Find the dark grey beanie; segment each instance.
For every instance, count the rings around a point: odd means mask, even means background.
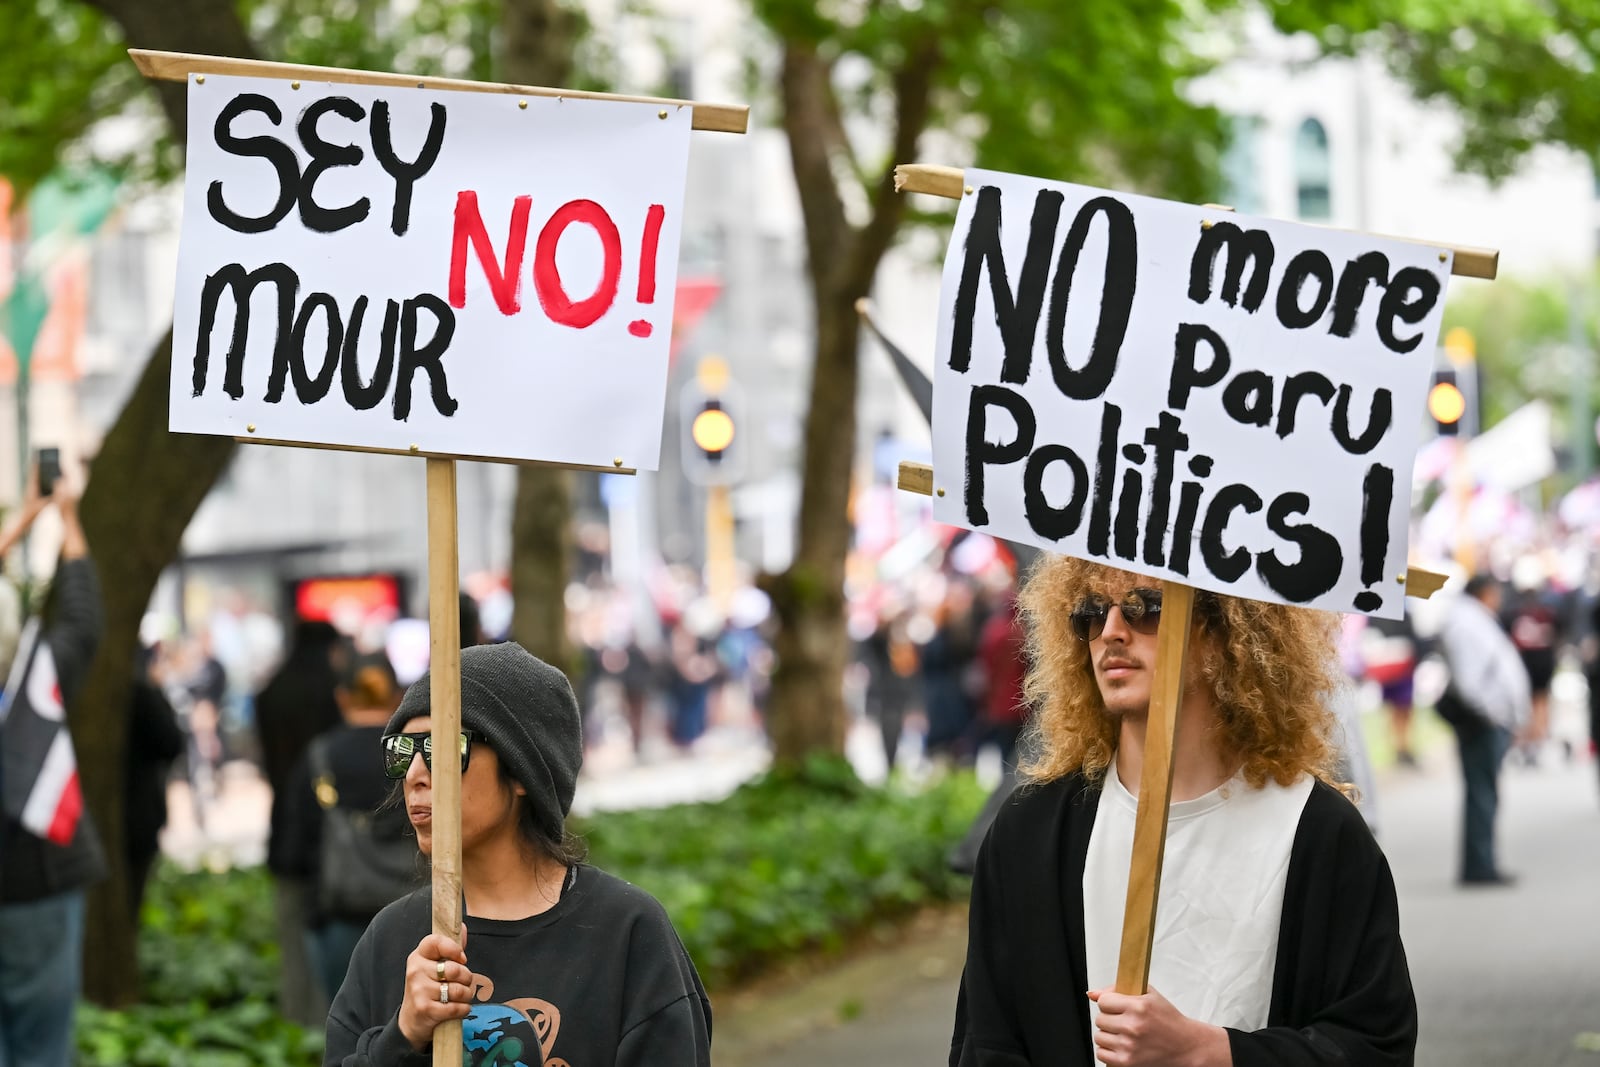
[[[558,843],[563,837],[565,816],[570,810],[583,755],[581,721],[576,698],[565,674],[529,653],[517,643],[470,646],[461,651],[461,724],[490,745],[514,778],[526,789],[536,822]],[[430,674],[425,674],[409,688],[386,729],[395,733],[411,719],[431,714]]]

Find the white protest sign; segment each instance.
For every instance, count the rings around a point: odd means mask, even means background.
[[[692,108],[684,106],[213,76],[190,78],[187,173],[175,308],[170,430],[260,439],[653,470],[660,445]]]
[[[1402,615],[1412,466],[1451,262],[1448,250],[970,168],[943,275],[933,423],[936,520],[1245,598],[1390,617]]]

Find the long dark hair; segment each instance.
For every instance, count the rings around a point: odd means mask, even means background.
[[[553,839],[548,830],[538,822],[532,800],[524,794],[517,808],[517,828],[520,835],[535,851],[566,867],[570,867],[584,861],[587,856],[587,844],[564,828],[559,840]],[[507,790],[514,790],[519,783],[509,770],[506,762],[500,759],[497,763],[500,782]]]

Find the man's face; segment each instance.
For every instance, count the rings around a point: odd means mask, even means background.
[[[1072,608],[1075,631],[1087,641],[1092,669],[1107,711],[1114,716],[1146,715],[1151,695],[1151,683],[1156,660],[1157,632],[1162,593],[1159,580],[1117,574],[1085,596]]]

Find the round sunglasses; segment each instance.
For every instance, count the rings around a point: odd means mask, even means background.
[[[1120,602],[1114,604],[1104,597],[1090,596],[1081,601],[1069,616],[1073,632],[1081,641],[1091,641],[1099,638],[1103,632],[1111,609],[1114,605],[1120,612],[1125,623],[1133,632],[1143,635],[1154,635],[1158,629],[1162,604],[1162,591],[1146,588],[1134,588],[1124,595]]]
[[[400,779],[405,777],[416,755],[420,750],[426,768],[432,773],[432,733],[396,733],[384,735],[381,740],[385,773],[388,778]],[[468,768],[471,747],[477,736],[470,730],[461,730],[459,740],[462,773]]]

